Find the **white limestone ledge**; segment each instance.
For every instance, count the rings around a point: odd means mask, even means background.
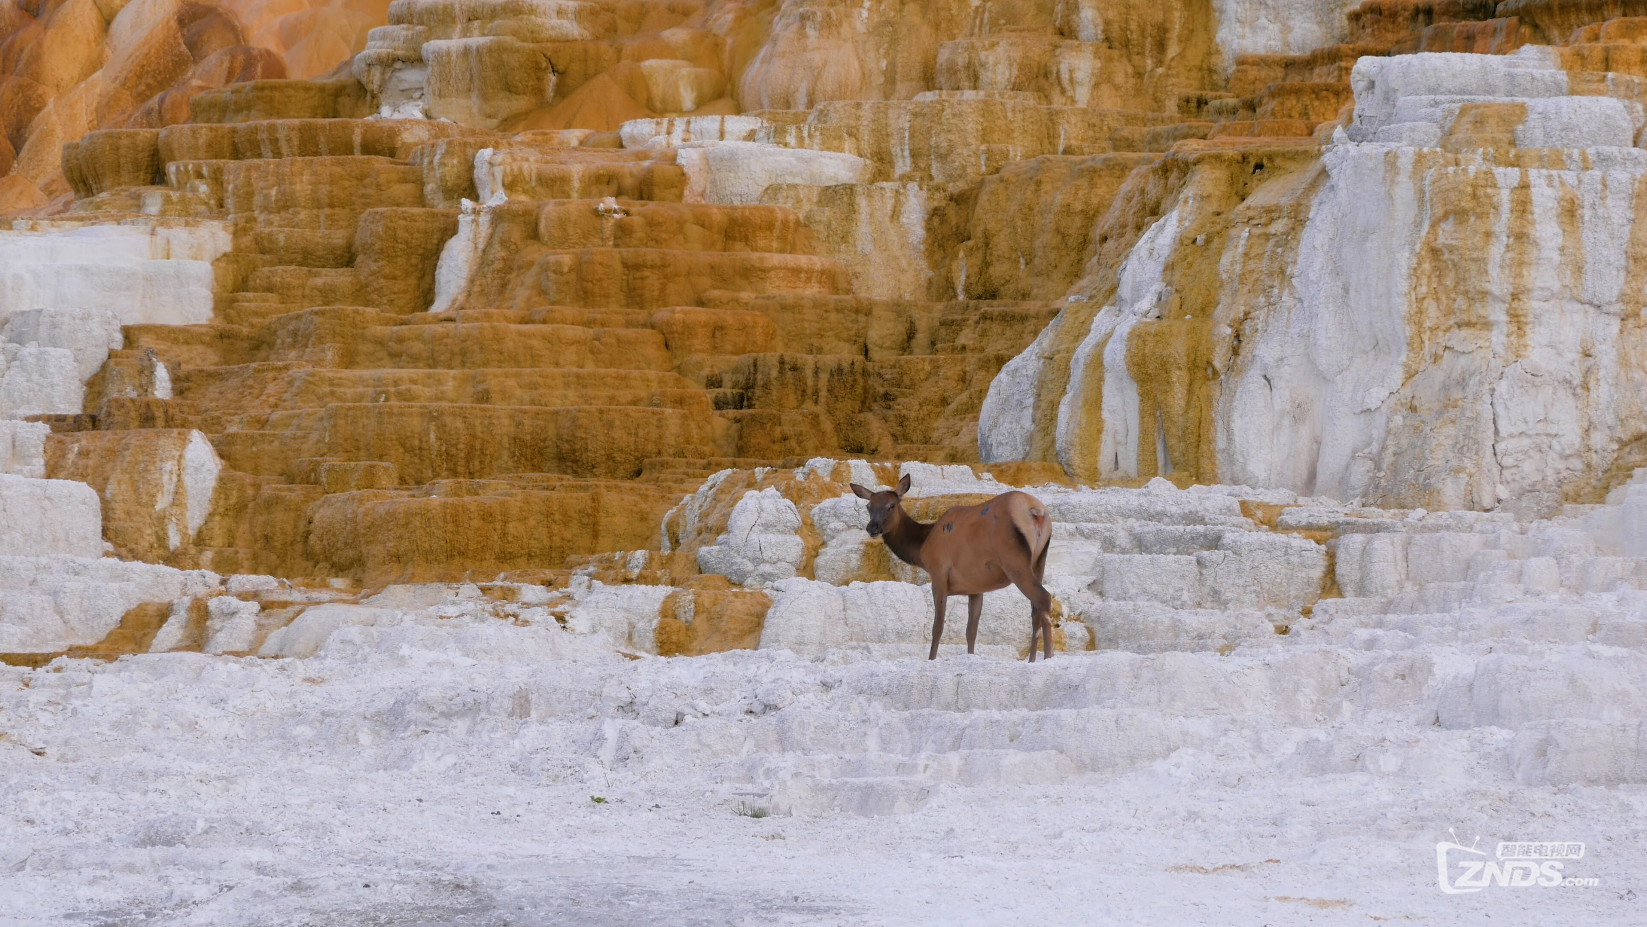
[[[56,227],[50,225],[0,231],[0,321],[20,311],[54,308],[103,309],[114,313],[121,324],[200,324],[213,318],[214,271],[211,263],[231,249],[231,235],[225,222],[192,219],[187,225],[160,222]]]

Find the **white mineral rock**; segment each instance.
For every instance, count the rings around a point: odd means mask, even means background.
[[[33,478],[43,478],[45,474],[44,452],[46,439],[50,434],[50,426],[44,423],[9,420],[0,420],[0,473]]]
[[[46,347],[35,344],[21,345],[0,341],[0,417],[16,419],[31,415],[61,413],[79,413],[83,403],[84,390],[73,352],[62,348]]]
[[[76,481],[36,479],[0,473],[0,557],[42,557],[55,555],[97,559],[103,552],[101,509],[98,494],[85,484]]]
[[[684,202],[732,205],[760,204],[762,194],[768,187],[779,184],[799,184],[820,187],[864,182],[869,173],[869,163],[855,155],[826,151],[784,148],[773,145],[731,141],[694,143],[677,149],[676,160],[688,175]]]
[[[747,492],[732,510],[726,532],[719,536],[715,545],[702,547],[698,550],[698,563],[702,572],[723,574],[739,585],[759,586],[794,577],[805,558],[805,543],[799,534],[802,527],[801,517],[795,505],[773,488]]]
[[[120,349],[124,342],[119,315],[107,309],[40,308],[13,312],[0,323],[0,341],[20,345],[37,344],[42,347],[67,349],[73,354],[80,381],[85,382],[101,368],[111,351]]]
[[[230,233],[224,223],[193,220],[187,226],[122,224],[39,231],[0,231],[0,320],[21,311],[62,307],[113,311],[122,324],[197,324],[211,320],[213,313],[214,271],[210,263],[231,249]]]
[[[251,650],[256,641],[257,629],[256,619],[260,611],[259,603],[243,601],[228,595],[211,599],[208,603],[209,619],[206,628],[206,641],[202,651],[209,653],[243,652]]]

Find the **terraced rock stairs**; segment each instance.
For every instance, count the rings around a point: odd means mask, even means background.
[[[417,160],[447,124],[333,119],[293,119],[179,126],[157,132],[101,132],[82,143],[75,156],[93,165],[101,153],[148,140],[168,185],[88,191],[81,216],[148,202],[164,213],[208,215],[232,228],[236,248],[217,261],[226,284],[217,321],[208,326],[133,326],[109,367],[137,380],[142,357],[160,358],[176,388],[169,398],[142,398],[136,415],[115,389],[87,400],[108,427],[200,428],[209,434],[228,468],[214,527],[172,562],[236,571],[410,578],[558,566],[570,554],[646,544],[665,509],[721,463],[770,461],[850,449],[944,456],[967,448],[922,411],[939,402],[975,407],[990,376],[1051,314],[1035,304],[892,303],[854,299],[833,262],[810,255],[811,235],[785,208],[680,205],[678,185],[661,184],[658,200],[603,198],[510,203],[495,219],[519,228],[488,287],[476,281],[459,306],[431,314],[437,257],[456,229],[457,210],[426,207]],[[596,194],[647,192],[630,183],[635,164],[664,176],[680,168],[610,149],[530,149],[533,190],[592,183]],[[241,92],[254,112],[278,99],[277,88]]]
[[[1097,246],[1091,225],[1134,175],[1169,151],[1180,158],[1315,147],[1350,105],[1348,71],[1359,56],[1458,47],[1509,53],[1530,39],[1569,41],[1552,52],[1574,69],[1640,70],[1640,19],[1593,21],[1566,35],[1550,4],[1459,3],[1368,3],[1351,15],[1350,43],[1297,56],[1238,56],[1229,80],[1188,70],[1136,88],[1078,79],[1114,51],[1028,9],[941,47],[933,88],[904,101],[828,101],[810,109],[627,122],[623,133],[575,130],[509,132],[425,119],[372,118],[358,81],[257,81],[197,96],[186,125],[94,132],[65,151],[65,168],[80,197],[70,215],[30,227],[121,221],[220,225],[234,242],[217,260],[217,319],[205,326],[128,326],[127,342],[88,391],[84,415],[55,421],[60,445],[92,440],[85,430],[203,429],[226,465],[206,528],[168,555],[174,565],[364,581],[447,579],[561,568],[568,556],[649,546],[662,513],[707,475],[726,466],[792,464],[816,455],[975,461],[977,409],[996,370],[1033,340]],[[694,143],[750,141],[762,152],[854,154],[867,166],[857,183],[775,182],[754,203],[698,203]],[[862,235],[878,197],[911,197],[915,188],[944,206],[926,211],[932,252],[910,286],[877,277],[897,257]],[[1011,202],[1028,202],[1041,211],[1013,217]]]

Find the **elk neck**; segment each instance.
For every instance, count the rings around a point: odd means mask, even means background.
[[[934,525],[920,523],[907,513],[900,504],[895,508],[891,524],[887,525],[882,534],[882,540],[897,557],[907,563],[925,569],[921,559],[921,551]]]

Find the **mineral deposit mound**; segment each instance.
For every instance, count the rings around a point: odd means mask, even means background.
[[[0,924],[1009,924],[1640,923],[1647,843],[1647,0],[0,0]],[[964,655],[965,601],[955,599],[933,663],[926,573],[889,556],[848,485],[891,486],[906,474],[919,519],[1022,487],[1052,514],[1053,660],[1028,666],[1029,603],[1013,589],[985,597],[979,655]]]

